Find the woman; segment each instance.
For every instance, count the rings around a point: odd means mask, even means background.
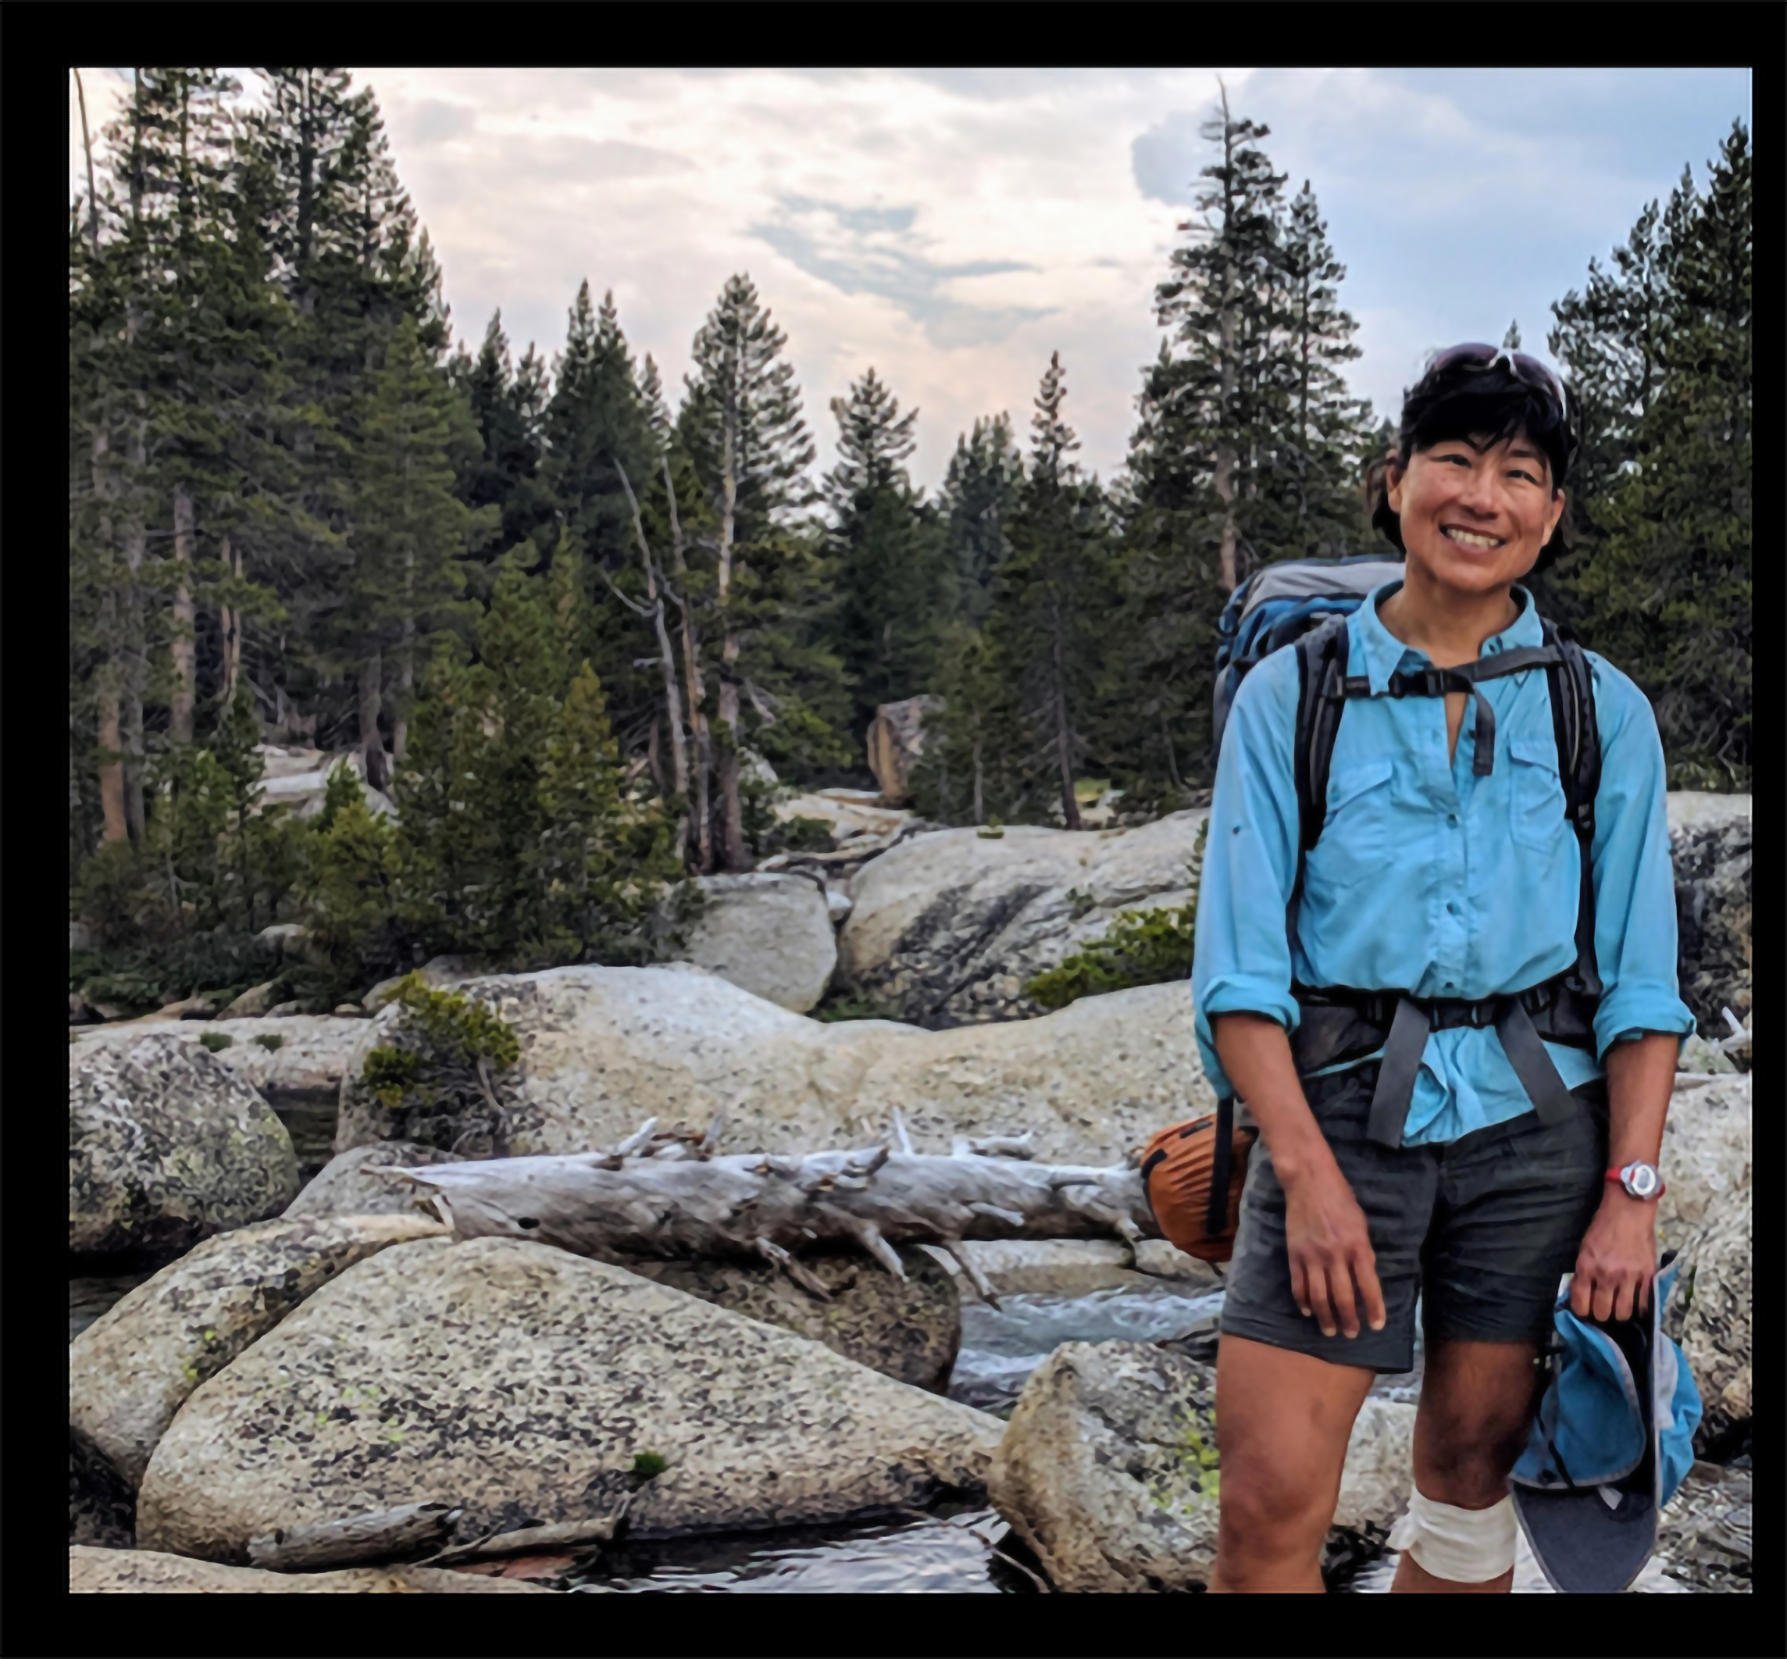
[[[1501,1029],[1469,1011],[1560,980],[1574,968],[1581,856],[1565,807],[1546,671],[1537,667],[1426,696],[1397,677],[1424,669],[1493,670],[1498,655],[1542,646],[1541,623],[1521,580],[1555,555],[1575,437],[1564,386],[1539,362],[1482,345],[1442,352],[1408,396],[1374,522],[1406,553],[1404,578],[1380,588],[1345,622],[1350,681],[1327,780],[1325,825],[1296,888],[1299,811],[1293,760],[1299,692],[1296,651],[1275,652],[1241,684],[1221,750],[1202,880],[1194,977],[1197,1036],[1208,1075],[1247,1105],[1258,1128],[1220,1332],[1216,1409],[1223,1480],[1214,1591],[1321,1591],[1319,1566],[1354,1419],[1377,1373],[1409,1371],[1419,1296],[1426,1364],[1414,1436],[1414,1496],[1397,1532],[1396,1592],[1507,1592],[1516,1535],[1506,1478],[1526,1438],[1560,1277],[1574,1271],[1572,1306],[1581,1316],[1632,1318],[1656,1269],[1654,1179],[1680,1038],[1693,1027],[1676,987],[1677,942],[1660,739],[1648,701],[1620,671],[1590,655],[1602,761],[1592,839],[1593,954],[1600,984],[1578,1047],[1548,1040],[1516,1055],[1530,1084],[1536,1064],[1563,1079],[1541,1113],[1515,1073]],[[1304,1014],[1351,989],[1420,1010],[1414,1045],[1399,1061],[1401,1134],[1382,1135],[1384,1048],[1334,1066],[1307,1063]]]

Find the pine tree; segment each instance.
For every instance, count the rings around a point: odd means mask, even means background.
[[[1000,572],[988,634],[996,658],[1015,686],[1026,742],[1016,761],[1025,809],[1039,812],[1052,795],[1058,803],[1065,828],[1080,828],[1074,785],[1077,769],[1088,751],[1087,728],[1094,711],[1110,599],[1111,547],[1101,490],[1081,475],[1071,456],[1080,443],[1064,417],[1065,375],[1056,352],[1043,378],[1036,403],[1026,481],[1011,529],[1011,552]]]
[[[470,509],[456,495],[456,461],[477,451],[479,439],[469,413],[439,371],[426,362],[415,322],[406,318],[399,325],[381,368],[371,376],[354,458],[357,485],[351,543],[354,560],[352,585],[337,627],[347,661],[356,664],[360,689],[360,731],[368,781],[374,788],[387,788],[391,772],[380,731],[381,715],[391,715],[394,759],[401,764],[407,743],[407,702],[425,636],[463,616],[464,554],[498,528],[495,506]]]
[[[450,378],[465,400],[480,434],[480,450],[464,470],[459,483],[460,498],[473,509],[495,508],[501,522],[497,533],[487,545],[481,563],[466,567],[473,597],[487,600],[494,561],[532,536],[553,518],[550,490],[541,477],[544,454],[542,367],[531,348],[517,371],[498,310],[493,316],[476,359],[464,354]]]
[[[901,416],[897,399],[871,369],[831,406],[840,428],[838,463],[824,479],[824,492],[834,517],[828,544],[839,602],[828,622],[827,639],[842,660],[853,689],[852,735],[864,738],[878,705],[915,695],[929,685],[937,667],[942,625],[954,607],[941,524],[913,489],[905,464],[915,445],[916,410]]]
[[[730,278],[694,341],[687,399],[678,423],[680,439],[705,490],[714,533],[714,627],[719,659],[702,664],[703,675],[717,682],[712,740],[715,785],[709,797],[715,821],[701,823],[698,836],[702,868],[748,868],[739,769],[745,738],[753,734],[772,758],[799,756],[808,764],[842,757],[848,709],[839,692],[838,662],[813,639],[813,618],[823,604],[824,571],[816,534],[801,520],[814,495],[803,476],[815,453],[801,411],[793,366],[781,357],[787,341],[745,274]],[[741,691],[757,718],[754,734],[743,722]]]
[[[1752,530],[1751,334],[1753,210],[1748,132],[1738,122],[1709,171],[1707,190],[1690,205],[1686,191],[1677,191],[1659,250],[1669,289],[1650,404],[1632,426],[1633,455],[1590,511],[1601,538],[1570,583],[1588,643],[1633,676],[1653,701],[1675,788],[1748,787],[1751,772]]]
[[[1340,366],[1359,358],[1359,348],[1352,343],[1358,325],[1338,302],[1338,285],[1347,274],[1331,248],[1313,190],[1307,180],[1292,205],[1283,238],[1283,258],[1288,280],[1289,409],[1286,428],[1276,447],[1276,463],[1264,492],[1284,503],[1289,524],[1276,550],[1288,556],[1337,555],[1354,551],[1360,530],[1357,489],[1368,447],[1369,406],[1349,395]]]
[[[986,419],[977,418],[970,433],[959,437],[940,494],[940,509],[946,521],[946,551],[955,580],[961,616],[974,629],[983,625],[990,607],[993,581],[1008,551],[1007,530],[1023,479],[1022,458],[1012,437],[1009,414]]]
[[[1511,321],[1509,327],[1505,332],[1501,343],[1502,349],[1509,351],[1518,351],[1521,347],[1522,341],[1517,321]]]
[[[1254,520],[1271,494],[1260,490],[1260,452],[1284,423],[1285,381],[1281,368],[1285,275],[1278,235],[1285,175],[1274,172],[1259,144],[1270,128],[1231,116],[1225,88],[1219,113],[1201,127],[1202,135],[1219,149],[1219,157],[1199,173],[1208,183],[1194,200],[1200,217],[1179,227],[1189,240],[1170,255],[1171,274],[1156,290],[1156,316],[1174,341],[1173,368],[1153,389],[1162,421],[1161,441],[1183,453],[1194,448],[1209,456],[1210,482],[1206,513],[1218,544],[1223,591],[1236,586],[1254,543]]]

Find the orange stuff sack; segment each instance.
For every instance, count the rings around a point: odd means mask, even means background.
[[[1258,1129],[1234,1127],[1231,1102],[1224,1101],[1217,1113],[1172,1125],[1155,1134],[1143,1150],[1140,1173],[1147,1202],[1164,1237],[1179,1250],[1209,1262],[1226,1262],[1232,1257],[1248,1157],[1258,1136]],[[1223,1181],[1226,1197],[1212,1204],[1217,1180]],[[1227,1130],[1227,1158],[1219,1158],[1223,1130]]]

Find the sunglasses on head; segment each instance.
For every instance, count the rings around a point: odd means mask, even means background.
[[[1560,412],[1567,412],[1568,404],[1565,387],[1557,374],[1539,360],[1520,352],[1479,342],[1458,345],[1439,353],[1428,366],[1429,373],[1463,365],[1487,369],[1506,362],[1511,373],[1523,383],[1545,393],[1555,401]]]

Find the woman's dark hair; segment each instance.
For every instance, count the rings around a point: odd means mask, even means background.
[[[1467,361],[1445,362],[1443,354],[1414,387],[1406,392],[1395,452],[1372,468],[1368,484],[1372,497],[1371,522],[1399,552],[1405,552],[1398,516],[1388,502],[1388,465],[1404,470],[1415,453],[1443,442],[1488,437],[1496,443],[1520,433],[1538,446],[1550,462],[1553,489],[1562,488],[1577,441],[1567,409],[1561,407],[1556,396],[1522,378],[1505,358],[1488,365]],[[1568,508],[1534,564],[1534,573],[1546,570],[1565,549],[1565,527],[1570,517]]]

